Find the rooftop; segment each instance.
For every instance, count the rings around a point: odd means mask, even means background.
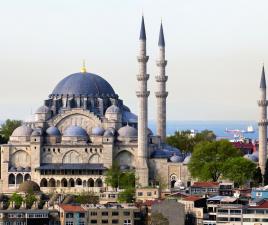
[[[66,212],[85,212],[85,209],[79,205],[63,204],[61,204],[60,207],[61,208]]]
[[[218,182],[194,182],[192,186],[193,187],[218,187],[220,183]]]
[[[196,201],[201,199],[205,199],[204,198],[196,196],[189,196],[182,199],[185,201]]]

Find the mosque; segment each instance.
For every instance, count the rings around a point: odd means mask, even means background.
[[[148,127],[148,98],[150,93],[147,89],[147,83],[149,79],[147,72],[147,62],[149,58],[146,53],[146,34],[143,16],[142,18],[139,42],[139,54],[137,58],[139,69],[137,77],[138,89],[136,93],[138,105],[138,115],[134,114],[124,103],[110,84],[99,75],[88,72],[84,65],[80,72],[69,75],[60,81],[45,101],[43,105],[36,110],[34,120],[25,122],[13,132],[8,143],[1,146],[1,188],[3,193],[11,193],[18,190],[20,183],[30,180],[38,184],[43,192],[77,193],[84,191],[90,191],[99,192],[108,188],[105,182],[105,171],[117,162],[122,170],[134,170],[137,178],[137,186],[144,187],[163,182],[167,185],[168,189],[184,186],[191,180],[187,167],[190,157],[183,154],[177,149],[165,144],[166,132],[166,99],[168,95],[166,88],[167,77],[165,71],[167,63],[165,56],[165,43],[163,27],[161,22],[158,45],[159,55],[156,64],[158,71],[155,80],[157,87],[155,94],[157,101],[157,131],[155,135]]]

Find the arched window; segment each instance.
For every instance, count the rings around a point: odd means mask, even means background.
[[[85,179],[83,182],[83,187],[86,187],[87,185],[87,183]]]
[[[31,179],[31,178],[30,174],[26,174],[24,177],[25,182],[26,181],[30,181]]]
[[[15,175],[14,174],[10,174],[8,180],[8,184],[12,184],[11,185],[15,184]]]
[[[90,157],[88,162],[91,163],[99,163],[100,161],[100,156],[98,154],[94,154],[91,156]]]
[[[40,187],[47,187],[48,185],[48,183],[46,179],[44,177],[42,180],[41,178]]]
[[[67,187],[67,181],[64,177],[61,181],[61,187]]]
[[[88,187],[94,187],[94,181],[91,177],[88,181]]]
[[[55,187],[56,186],[56,182],[54,178],[51,178],[49,181],[48,186],[51,187]]]
[[[103,185],[103,183],[101,179],[99,177],[95,182],[95,186],[98,187],[102,187]]]
[[[82,181],[79,177],[77,180],[76,178],[76,185],[81,186],[82,185]]]
[[[122,166],[133,167],[134,159],[133,155],[129,152],[125,150],[121,151],[116,157],[116,160],[120,166]]]
[[[56,185],[58,187],[60,187],[60,180],[57,180]]]
[[[81,163],[82,161],[81,157],[79,153],[73,150],[72,150],[68,152],[64,155],[63,159],[63,163]]]
[[[69,187],[74,187],[75,185],[74,179],[72,177],[69,181]]]
[[[24,168],[30,165],[30,156],[26,151],[22,150],[20,150],[16,151],[13,155],[12,153],[11,160],[12,166],[19,167],[24,167]]]
[[[21,174],[17,174],[16,179],[16,184],[18,185],[22,183],[23,181],[23,175]]]

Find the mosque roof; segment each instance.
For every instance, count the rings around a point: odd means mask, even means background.
[[[24,125],[18,127],[13,131],[12,136],[16,137],[29,136],[30,136],[33,131],[33,129],[28,126]]]
[[[111,85],[104,79],[100,76],[92,73],[85,72],[81,72],[79,73],[75,73],[68,76],[63,79],[59,82],[55,88],[52,93],[52,95],[67,95],[74,96],[72,95],[78,96],[82,95],[83,96],[111,96],[111,97],[116,95]]]
[[[137,137],[138,135],[137,129],[128,125],[125,126],[120,128],[118,131],[119,136],[128,138],[133,137]]]
[[[46,133],[47,135],[52,136],[60,136],[61,134],[58,128],[54,126],[50,126],[52,127],[47,128]]]

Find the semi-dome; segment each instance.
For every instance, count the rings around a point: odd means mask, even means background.
[[[47,128],[46,133],[48,136],[60,136],[61,134],[58,128],[54,126],[50,126],[52,127]]]
[[[190,162],[191,156],[192,155],[187,155],[189,156],[186,156],[183,162],[183,164],[188,164]]]
[[[81,136],[82,137],[87,137],[88,135],[86,131],[82,128],[78,126],[72,126],[74,125],[70,126],[64,131],[63,136],[70,136],[77,137]]]
[[[52,93],[52,95],[70,95],[81,96],[79,95],[86,96],[115,96],[115,93],[112,87],[106,80],[99,76],[93,73],[81,72],[82,73],[78,73],[72,74],[66,77],[59,82],[55,88]]]
[[[26,181],[22,183],[19,185],[18,192],[22,192],[26,193],[33,192],[40,192],[40,188],[38,184],[36,182],[28,180],[29,181]]]
[[[92,134],[95,135],[102,136],[104,134],[105,130],[101,127],[94,127],[92,130]]]
[[[39,107],[36,111],[35,113],[39,114],[42,113],[46,113],[50,112],[50,110],[47,106],[43,105],[44,106]]]
[[[20,126],[13,131],[12,136],[15,137],[20,137],[31,136],[31,135],[33,131],[33,129],[25,125],[21,125],[23,126]]]
[[[137,129],[128,125],[127,125],[123,127],[121,127],[118,131],[118,133],[120,137],[127,137],[125,138],[137,137],[138,133],[137,134]]]
[[[41,136],[41,132],[38,130],[34,130],[31,134],[31,136]]]
[[[105,131],[103,136],[106,137],[113,137],[114,135],[112,131],[111,130],[107,130]]]
[[[106,109],[106,113],[120,113],[120,108],[119,107],[115,105],[112,105]]]
[[[173,162],[182,162],[183,160],[183,158],[182,157],[177,155],[174,155],[170,157],[170,161]]]

